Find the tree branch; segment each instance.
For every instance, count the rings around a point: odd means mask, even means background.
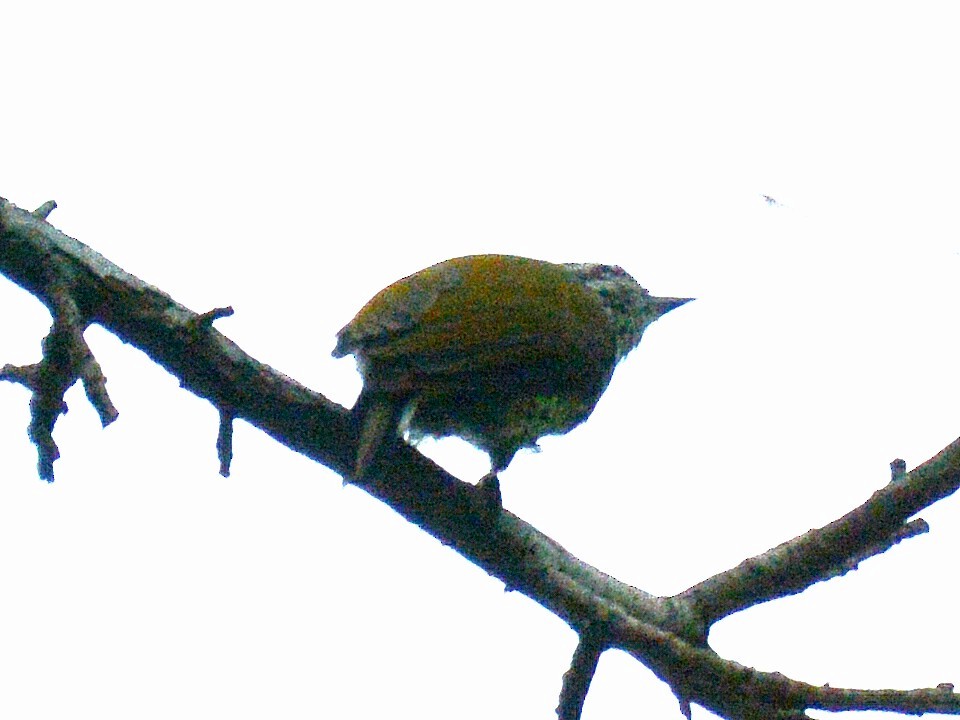
[[[928,525],[922,519],[906,522],[910,517],[924,508],[956,491],[960,485],[960,438],[933,458],[908,474],[895,470],[892,481],[862,505],[824,527],[810,531],[722,573],[710,578],[680,594],[677,599],[690,605],[706,627],[732,613],[762,602],[800,592],[813,584],[854,570],[862,560],[885,551],[902,540],[928,531]]]
[[[947,687],[910,691],[820,689],[773,673],[762,673],[717,656],[705,643],[711,625],[719,618],[765,600],[802,590],[816,581],[853,569],[858,561],[926,528],[918,523],[904,524],[911,515],[955,490],[960,482],[960,439],[930,461],[890,483],[862,506],[822,529],[806,534],[673,597],[660,598],[625,584],[578,560],[554,541],[506,510],[492,516],[486,493],[451,476],[411,448],[398,442],[377,476],[356,484],[515,590],[523,592],[575,628],[590,628],[578,652],[561,705],[573,708],[577,701],[601,647],[624,648],[671,685],[686,711],[692,701],[730,718],[801,718],[806,709],[883,709],[909,713],[934,712],[960,714],[960,696]],[[66,361],[58,361],[58,342],[44,342],[42,362],[27,368],[4,368],[1,378],[26,383],[47,406],[44,422],[51,429],[62,408],[62,394],[77,377],[87,377],[89,397],[105,409],[102,374],[77,370],[96,362],[76,339],[87,325],[95,322],[141,350],[180,379],[183,387],[208,400],[220,411],[219,446],[222,470],[228,470],[232,442],[229,427],[235,417],[248,421],[290,448],[332,468],[349,480],[357,445],[357,431],[350,412],[251,357],[211,326],[227,309],[198,314],[126,272],[86,246],[56,230],[43,219],[54,208],[51,202],[30,214],[0,198],[0,271],[50,307],[55,320],[50,337],[67,329],[69,353]],[[45,367],[57,368],[52,391],[38,378]],[[30,432],[51,468],[55,454]]]
[[[589,626],[580,632],[578,643],[571,661],[570,667],[563,677],[559,704],[557,710],[558,720],[578,720],[581,716],[585,699],[598,665],[599,658],[604,649],[603,643],[606,633],[593,626]]]

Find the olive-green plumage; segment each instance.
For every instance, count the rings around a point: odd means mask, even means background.
[[[365,383],[355,411],[362,428],[355,474],[360,478],[370,468],[385,439],[407,428],[413,437],[458,435],[489,453],[494,474],[505,468],[520,448],[533,446],[544,435],[565,433],[586,419],[606,387],[618,361],[637,345],[646,326],[687,299],[653,298],[619,267],[585,264],[556,264],[514,256],[480,255],[453,259],[430,267],[394,283],[375,296],[339,334],[334,356],[356,355]]]

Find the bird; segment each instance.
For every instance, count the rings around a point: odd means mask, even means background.
[[[492,469],[482,482],[494,485],[499,499],[499,476],[521,448],[535,448],[541,436],[565,434],[588,418],[608,384],[617,364],[638,345],[645,329],[662,315],[688,302],[692,298],[654,297],[619,266],[588,263],[561,264],[512,255],[486,254],[449,259],[402,278],[376,294],[338,334],[333,357],[355,356],[364,384],[352,413],[360,433],[353,477],[366,478],[392,439],[459,436],[488,454]]]

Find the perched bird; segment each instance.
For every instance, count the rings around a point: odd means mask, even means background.
[[[596,264],[559,264],[508,255],[477,255],[446,260],[402,279],[382,290],[339,333],[333,356],[355,355],[365,384],[353,412],[361,428],[355,473],[361,479],[371,468],[387,440],[408,432],[411,438],[461,436],[490,455],[493,480],[521,448],[534,447],[541,436],[566,433],[588,417],[607,386],[617,363],[637,346],[646,327],[668,311],[688,302],[688,298],[654,298],[620,267]]]

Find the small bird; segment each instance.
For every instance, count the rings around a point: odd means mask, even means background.
[[[364,385],[353,412],[361,431],[354,475],[361,480],[371,469],[388,439],[407,434],[410,438],[460,436],[487,453],[491,461],[490,481],[507,467],[519,449],[533,447],[541,436],[566,433],[589,417],[619,362],[639,343],[645,327],[690,298],[654,298],[620,267],[597,264],[557,264],[523,257],[490,254],[461,257],[436,264],[393,283],[373,297],[339,333],[333,357],[356,356]]]

